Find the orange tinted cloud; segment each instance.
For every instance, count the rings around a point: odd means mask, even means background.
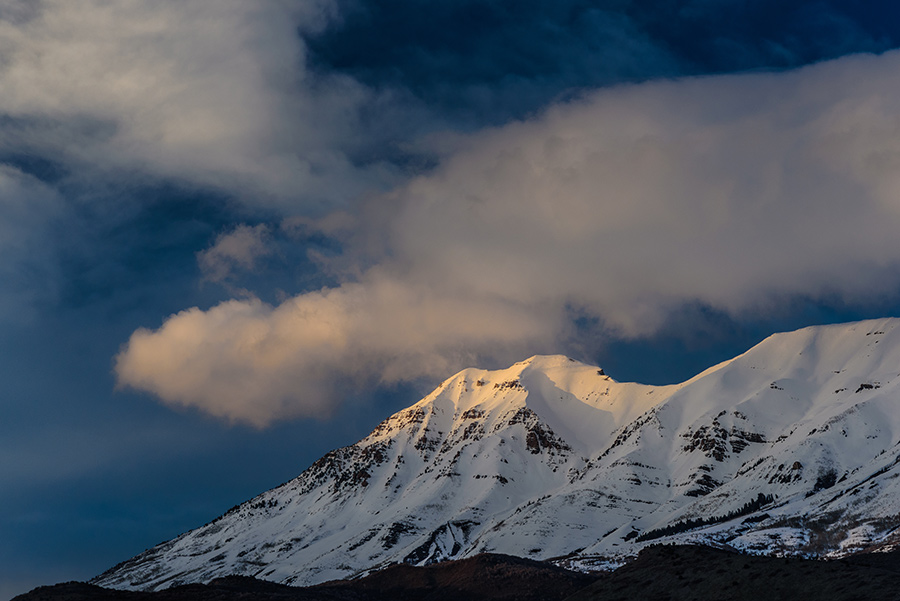
[[[439,166],[374,203],[376,219],[359,219],[356,234],[373,268],[358,274],[350,256],[339,257],[347,283],[336,288],[302,294],[274,308],[255,301],[230,301],[203,312],[195,308],[169,318],[160,329],[137,331],[117,359],[120,383],[156,394],[166,401],[261,425],[282,417],[324,414],[340,396],[341,386],[358,382],[392,382],[445,375],[475,359],[510,353],[567,352],[570,310],[597,317],[615,337],[651,335],[680,306],[698,304],[738,316],[770,309],[786,298],[830,296],[854,302],[877,298],[900,284],[900,79],[900,52],[876,56],[854,56],[794,71],[655,82],[600,91],[551,108],[536,118],[450,140]]]
[[[168,318],[158,330],[136,330],[115,361],[119,385],[152,392],[169,404],[196,408],[227,419],[263,426],[278,418],[327,415],[348,385],[407,382],[423,376],[442,377],[457,365],[486,349],[521,348],[524,342],[546,339],[557,328],[532,310],[510,302],[441,295],[375,276],[365,282],[300,295],[274,308],[256,299],[228,301],[205,311],[193,307]]]

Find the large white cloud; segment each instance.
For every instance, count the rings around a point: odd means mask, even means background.
[[[389,180],[389,171],[378,165],[357,167],[347,156],[359,143],[358,108],[378,104],[374,94],[348,77],[309,73],[302,33],[322,29],[335,14],[333,0],[247,2],[242,0],[155,0],[149,3],[132,0],[43,0],[38,3],[14,3],[9,11],[0,11],[0,113],[6,116],[0,148],[15,152],[34,152],[69,165],[73,172],[88,170],[87,177],[165,177],[226,191],[256,203],[307,207],[344,203],[366,189]]]
[[[382,198],[359,224],[357,244],[381,264],[338,288],[301,295],[274,309],[255,301],[232,301],[205,311],[194,309],[169,318],[158,331],[137,331],[117,359],[120,383],[153,392],[169,402],[198,407],[213,414],[262,424],[273,418],[326,411],[345,376],[391,381],[446,374],[468,359],[504,351],[566,351],[567,311],[574,309],[600,318],[616,336],[652,334],[673,310],[694,302],[737,315],[775,307],[781,298],[828,295],[856,302],[894,291],[900,283],[900,65],[899,53],[851,57],[794,71],[656,82],[596,92],[575,102],[554,106],[537,118],[450,141],[439,168]]]

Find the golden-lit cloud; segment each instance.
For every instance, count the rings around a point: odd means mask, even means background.
[[[597,318],[613,336],[628,337],[653,334],[677,308],[696,303],[736,316],[766,310],[786,298],[827,296],[857,301],[897,290],[900,279],[900,52],[877,56],[854,56],[794,71],[664,81],[604,90],[552,107],[534,119],[443,141],[443,158],[433,171],[372,202],[368,218],[361,218],[347,249],[361,249],[372,268],[359,274],[347,269],[343,286],[299,295],[275,308],[256,301],[231,301],[204,311],[195,308],[169,318],[159,330],[138,330],[118,357],[117,371],[121,384],[152,392],[170,403],[196,407],[213,414],[261,425],[280,417],[325,414],[344,385],[355,380],[388,382],[443,376],[474,358],[496,357],[502,352],[565,352],[572,311]]]
[[[357,385],[411,381],[423,376],[442,377],[455,366],[490,348],[493,353],[509,347],[519,349],[525,341],[546,340],[558,327],[532,309],[513,302],[444,295],[371,274],[366,283],[348,284],[339,288],[303,294],[274,307],[255,299],[228,301],[205,311],[193,307],[168,318],[158,330],[136,330],[117,358],[116,371],[120,385],[153,392],[167,403],[200,409],[217,416],[262,426],[278,418],[327,415],[342,393]]]

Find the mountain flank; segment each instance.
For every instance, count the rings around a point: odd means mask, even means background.
[[[603,369],[560,356],[535,356],[501,370],[466,369],[451,377],[417,403],[383,421],[363,440],[324,455],[295,479],[235,507],[212,522],[152,548],[94,578],[93,584],[120,589],[153,591],[237,574],[299,587],[365,576],[393,566],[422,566],[494,553],[550,562],[579,571],[605,570],[624,564],[648,546],[661,543],[693,544],[780,557],[837,558],[900,546],[900,319],[882,319],[774,334],[745,353],[674,386],[652,386],[614,381]]]

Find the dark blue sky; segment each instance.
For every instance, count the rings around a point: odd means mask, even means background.
[[[241,1],[129,3],[0,0],[0,39],[9,58],[0,72],[0,533],[0,599],[58,581],[87,578],[296,475],[327,450],[355,442],[386,416],[412,403],[453,372],[473,363],[495,369],[535,353],[565,353],[603,366],[615,379],[671,384],[741,352],[771,333],[816,324],[900,314],[899,186],[894,178],[897,58],[889,50],[900,46],[900,8],[890,2],[674,2],[325,0],[253,7]]]

